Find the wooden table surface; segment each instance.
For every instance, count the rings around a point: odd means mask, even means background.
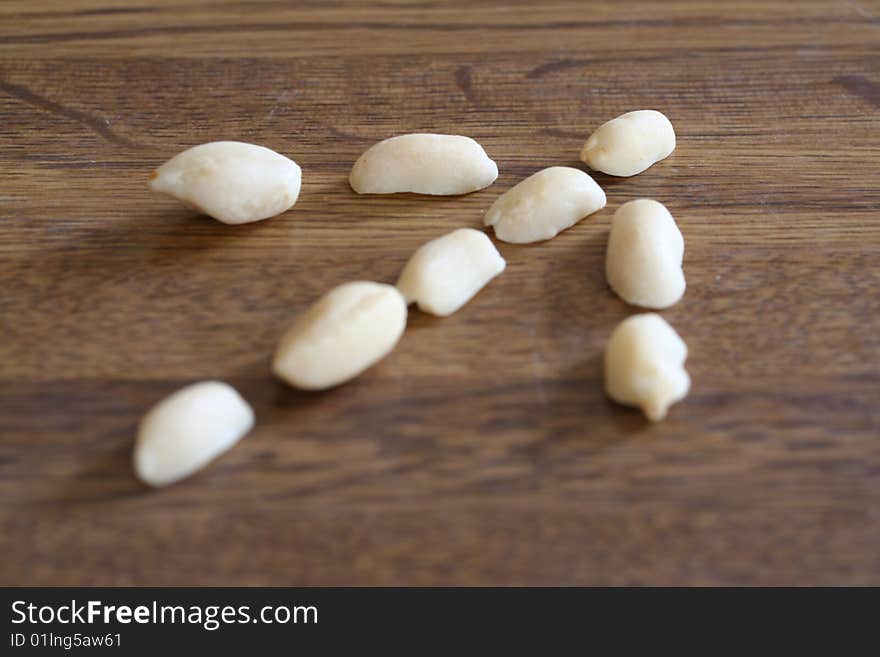
[[[880,2],[487,2],[224,2],[84,0],[37,2],[19,0],[0,7],[0,584],[113,585],[880,584]],[[524,246],[497,243],[509,267],[460,312],[442,320],[412,310],[407,331],[394,353],[354,382],[325,393],[296,393],[269,376],[268,359],[282,331],[306,306],[332,286],[355,278],[392,282],[419,244],[461,226],[478,227],[490,202],[525,176],[548,165],[574,165],[585,136],[607,119],[634,108],[660,108],[675,124],[679,147],[669,159],[630,179],[594,176],[608,194],[608,207],[549,242]],[[610,218],[620,203],[652,197],[668,205],[685,237],[686,296],[663,314],[688,343],[692,393],[659,425],[607,400],[602,387],[602,350],[614,325],[635,311],[607,290],[603,262]],[[258,224],[231,227],[200,217],[145,187],[150,170],[185,147],[220,138],[260,143],[293,158],[303,167],[302,195],[291,212]],[[133,478],[130,462],[137,421],[153,403],[185,384],[213,377],[233,383],[255,407],[258,425],[235,449],[192,478],[164,490],[148,491]],[[354,159],[374,141],[411,130],[458,133],[476,137],[501,168],[495,185],[466,197],[357,196],[346,179]]]

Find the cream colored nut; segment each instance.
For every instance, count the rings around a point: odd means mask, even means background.
[[[672,153],[676,146],[675,132],[669,119],[660,112],[653,110],[639,110],[624,114],[603,124],[587,139],[580,155],[581,160],[593,169],[611,175],[628,177],[642,172],[655,163],[664,159]]]
[[[614,400],[622,404],[640,407],[650,420],[659,421],[666,416],[669,406],[685,397],[690,389],[690,379],[684,367],[687,354],[687,346],[670,325],[660,316],[652,312],[632,316],[623,321],[615,328],[607,345],[605,355],[605,383],[607,394]]]
[[[498,170],[494,161],[490,159],[479,143],[469,137],[426,133],[415,133],[393,137],[375,144],[362,154],[355,163],[350,174],[350,185],[355,192],[362,194],[385,194],[403,192],[433,195],[461,195],[487,187],[497,178]]]
[[[618,208],[612,219],[606,257],[606,275],[609,285],[623,300],[633,305],[656,309],[666,308],[675,304],[683,295],[686,287],[682,264],[684,245],[683,238],[672,216],[661,203],[646,198],[628,202]]]
[[[233,387],[218,381],[207,381],[190,385],[174,393],[157,404],[145,415],[140,424],[133,457],[133,463],[136,474],[144,483],[157,487],[171,484],[192,474],[235,445],[254,425],[254,411]]]
[[[505,269],[505,261],[485,233],[469,228],[462,228],[426,243],[417,250],[406,265],[397,283],[397,287],[408,303],[415,302],[422,311],[440,316],[448,316],[463,306],[482,288]]]
[[[555,166],[539,171],[525,179],[499,197],[485,214],[484,225],[493,226],[498,239],[512,243],[527,243],[551,239],[560,232],[570,227],[585,217],[603,208],[606,203],[605,193],[591,177],[581,170],[567,167]]]
[[[208,215],[226,224],[239,224],[257,221],[278,215],[294,205],[299,195],[301,183],[301,169],[295,162],[265,147],[233,141],[220,141],[200,145],[181,152],[154,171],[150,177],[150,187],[158,192],[170,195],[198,212]]]
[[[397,343],[406,327],[407,303],[395,287],[372,282],[358,281],[339,285],[325,295],[294,323],[281,339],[273,359],[272,368],[275,375],[297,388],[312,390],[321,390],[343,383],[355,377],[387,355]]]

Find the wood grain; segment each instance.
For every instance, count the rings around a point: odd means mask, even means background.
[[[378,2],[225,2],[85,0],[21,2],[0,4],[0,584],[880,584],[880,2]],[[391,283],[416,246],[457,226],[480,226],[484,208],[517,181],[545,165],[573,165],[587,133],[608,118],[643,106],[664,110],[676,126],[680,144],[672,157],[633,179],[596,178],[609,195],[608,208],[545,244],[500,247],[509,268],[461,311],[444,321],[413,312],[403,341],[389,358],[350,385],[322,394],[296,393],[270,378],[267,361],[278,337],[294,316],[330,286],[358,277]],[[658,426],[606,400],[602,390],[601,351],[613,326],[634,311],[608,292],[603,271],[609,217],[622,202],[647,195],[667,204],[685,234],[688,289],[682,303],[663,313],[689,344],[693,392]],[[294,158],[304,168],[303,194],[292,212],[256,225],[226,227],[147,193],[147,173],[182,148],[218,138],[258,142]],[[131,476],[130,454],[136,421],[150,405],[181,385],[217,377],[236,385],[257,409],[258,426],[237,448],[191,480],[163,491],[145,491]],[[478,138],[502,170],[494,186],[462,198],[358,197],[347,186],[347,173],[356,156],[374,140],[409,131],[455,132]]]

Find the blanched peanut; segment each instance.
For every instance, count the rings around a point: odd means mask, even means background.
[[[469,137],[426,133],[415,133],[393,137],[375,144],[362,154],[355,163],[350,174],[350,185],[355,192],[362,194],[385,194],[403,192],[433,195],[461,195],[481,189],[489,185],[498,177],[497,165],[487,155],[479,143]]]
[[[593,169],[610,175],[627,177],[635,175],[645,170],[655,163],[669,156],[675,148],[676,142],[674,130],[668,118],[660,112],[653,110],[639,110],[624,114],[603,124],[588,138],[580,154],[580,159]]]
[[[295,162],[265,147],[233,141],[220,141],[200,145],[182,152],[168,161],[151,174],[149,185],[155,191],[169,195],[195,210],[227,224],[249,223],[278,215],[294,205],[299,195],[301,183],[301,169]]]
[[[404,331],[407,315],[407,303],[395,287],[366,281],[358,281],[341,285],[328,292],[294,323],[281,339],[274,357],[272,368],[275,375],[297,388],[312,390],[325,389],[350,380],[377,362],[392,350]]]
[[[605,355],[605,383],[607,394],[614,400],[622,404],[640,407],[650,420],[659,421],[666,416],[669,406],[685,397],[690,389],[690,379],[684,367],[687,351],[686,345],[670,325],[658,314],[646,313],[632,316],[622,322],[615,328],[607,345]]]
[[[639,199],[623,204],[616,212],[612,220],[606,257],[606,274],[609,285],[627,303],[648,308],[661,309],[675,304],[684,294],[686,284],[682,268],[684,245],[683,238],[672,216],[660,202],[647,199]]]
[[[485,285],[505,269],[506,263],[488,237],[482,232],[468,228],[461,228],[425,244],[417,250],[405,267],[396,285],[408,303],[416,302],[421,310],[439,316],[448,316],[463,306]]]
[[[254,423],[254,413],[246,401],[228,384],[217,381],[208,381],[190,385],[174,393],[157,404],[145,415],[140,424],[133,459],[134,471],[143,482],[156,487],[171,484],[190,475],[233,446],[251,429]]]
[[[582,171],[568,167],[554,166],[539,171],[522,181],[499,197],[485,214],[484,225],[493,226],[498,239],[512,243],[527,243],[551,239],[580,220],[604,207],[606,203],[605,193],[591,177]]]

